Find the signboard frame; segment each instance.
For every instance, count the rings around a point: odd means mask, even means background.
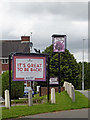
[[[28,54],[23,54],[19,53],[21,54],[17,53],[13,55],[13,81],[46,81],[46,55],[42,54],[36,54],[32,53]],[[43,71],[42,69],[43,74],[43,78],[35,78],[34,80],[30,79],[20,78],[16,78],[16,60],[19,59],[33,59],[31,60],[35,59],[33,60],[38,59],[39,60],[40,58],[43,62]]]
[[[66,46],[66,35],[59,35],[56,34],[52,35],[52,40],[53,48],[53,52],[56,52],[54,53],[59,52],[65,52]],[[62,49],[60,49],[61,46]],[[62,42],[61,43],[61,41],[62,41]]]

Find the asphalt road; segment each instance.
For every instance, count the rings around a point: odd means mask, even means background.
[[[23,118],[88,118],[88,109],[77,109],[79,110],[74,110],[62,111],[56,112],[46,113],[34,115],[26,116]]]

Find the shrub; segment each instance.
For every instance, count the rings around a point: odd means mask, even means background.
[[[16,99],[20,97],[23,97],[24,91],[24,82],[22,81],[12,81],[12,75],[11,78],[11,97],[12,99]],[[5,93],[6,88],[8,91],[9,89],[9,71],[7,71],[3,73],[2,76],[2,96],[4,99]]]

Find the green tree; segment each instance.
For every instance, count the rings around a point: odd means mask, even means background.
[[[0,74],[0,98],[2,95],[2,76]]]
[[[79,82],[78,89],[82,89],[82,63],[80,62],[78,63],[79,67],[79,81],[78,79]]]
[[[60,53],[60,68],[61,78],[61,82],[66,81],[70,82],[71,83],[75,86],[76,90],[78,88],[79,84],[78,79],[79,81],[79,73],[80,67],[77,62],[73,55],[73,54],[70,53],[69,50],[67,50],[66,48],[65,53]],[[44,53],[48,53],[50,56],[50,77],[57,77],[58,75],[58,53],[53,53],[53,45],[52,45],[48,47],[42,52]]]
[[[89,80],[90,82],[90,63],[86,62],[84,62],[84,81],[85,89],[89,89],[90,87]],[[79,77],[80,81],[79,79],[80,83],[80,87],[82,90],[82,63],[80,62],[78,63],[80,67],[80,72],[79,70],[80,74],[80,79]]]
[[[89,88],[89,84],[88,73],[89,72],[88,68],[89,66],[87,65],[90,65],[86,62],[84,62],[84,77],[85,85],[85,89],[88,89]]]
[[[20,97],[23,97],[24,91],[24,82],[22,81],[13,81],[12,79],[12,75],[11,77],[11,97],[12,99],[16,99]],[[0,78],[0,83],[1,81],[2,79],[2,97],[6,96],[5,95],[5,91],[6,89],[9,90],[9,71],[4,72],[1,76],[2,78],[1,80]]]
[[[90,61],[88,64],[87,77],[87,87],[88,85],[87,89],[90,89]]]

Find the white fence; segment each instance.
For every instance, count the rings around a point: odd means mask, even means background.
[[[74,85],[73,87],[72,83],[66,82],[65,81],[63,87],[65,87],[65,92],[66,90],[68,94],[74,103],[75,100],[75,96]]]

